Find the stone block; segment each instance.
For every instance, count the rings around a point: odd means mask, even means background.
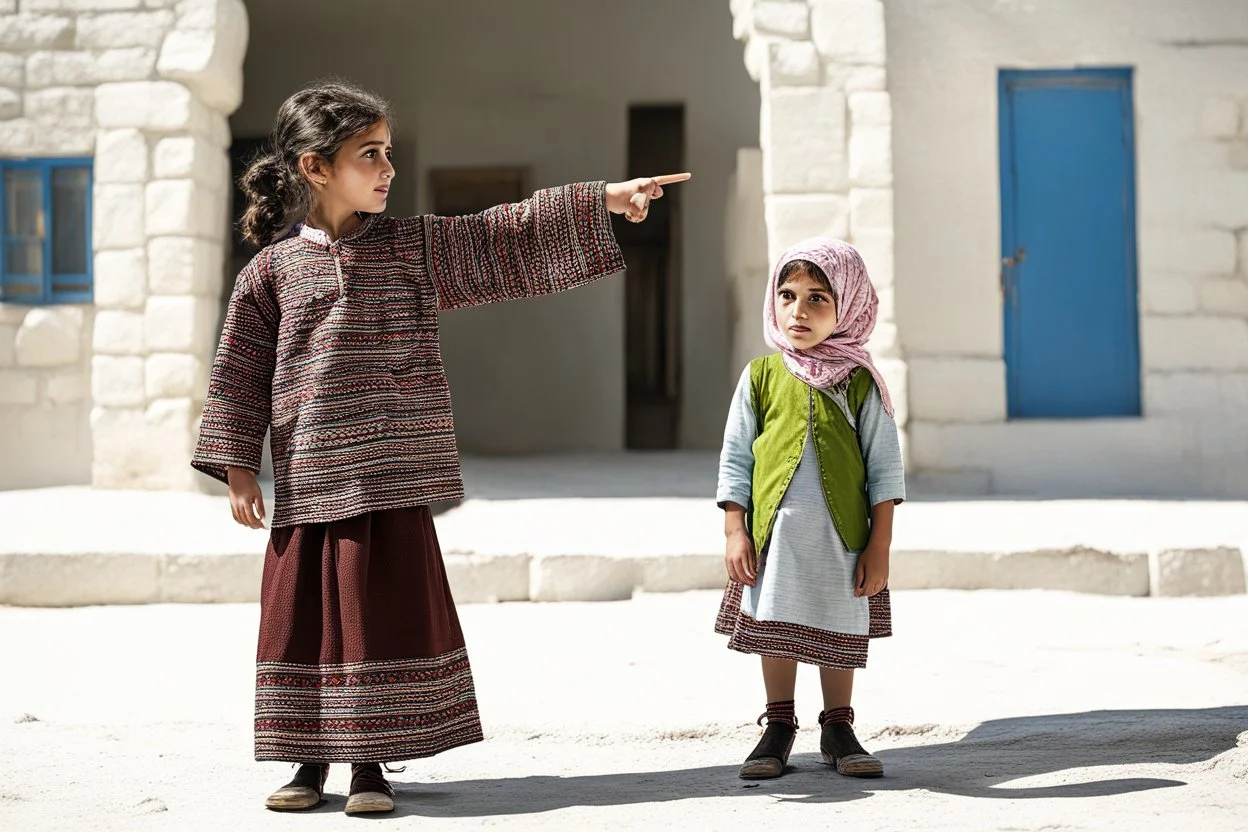
[[[1228,149],[1228,162],[1231,167],[1238,171],[1248,171],[1248,141],[1234,141],[1229,144]]]
[[[26,59],[24,55],[6,52],[0,52],[0,87],[15,89],[22,89],[25,85],[25,67]]]
[[[55,128],[46,124],[37,124],[32,120],[30,122],[34,131],[35,141],[39,143],[33,151],[42,155],[54,156],[58,155],[81,156],[90,156],[95,148],[95,129],[88,126]]]
[[[188,0],[179,4],[176,27],[165,40],[157,66],[161,77],[181,81],[193,90],[200,99],[219,112],[227,114],[232,113],[241,104],[243,88],[242,68],[248,40],[248,19],[242,0]]]
[[[36,150],[34,125],[29,119],[13,119],[5,121],[0,119],[0,154],[19,156],[26,155]]]
[[[627,557],[614,557],[603,555],[540,555],[532,558],[530,565],[530,601],[610,601],[627,600],[631,598],[640,581],[639,569],[635,559]]]
[[[862,257],[874,286],[878,287],[893,287],[895,278],[894,259],[894,237],[890,233],[864,232],[851,236],[851,241]]]
[[[771,87],[816,85],[820,83],[822,72],[822,66],[816,48],[808,41],[781,41],[769,44],[769,69],[767,78]]]
[[[160,47],[168,31],[172,28],[174,17],[172,10],[108,13],[82,16],[76,20],[75,45],[80,49],[113,49],[129,47],[144,47],[154,50]]]
[[[1199,277],[1192,275],[1176,275],[1145,272],[1140,282],[1140,290],[1143,312],[1161,315],[1182,315],[1196,312],[1200,309],[1199,286]]]
[[[18,365],[26,367],[54,367],[77,363],[82,353],[82,344],[85,316],[82,308],[66,306],[32,309],[25,317],[15,337],[16,356]]]
[[[93,226],[94,246],[97,251],[113,249],[131,249],[145,245],[144,185],[138,184],[97,184],[94,190],[95,207],[93,213]]]
[[[856,130],[861,126],[868,127],[891,127],[892,122],[891,105],[891,95],[887,92],[877,91],[850,92],[848,99],[850,109],[851,129]]]
[[[153,49],[139,48],[124,48],[97,52],[53,51],[35,53],[28,60],[26,70],[26,85],[32,88],[61,85],[72,86],[89,86],[117,82],[135,82],[150,78],[155,65],[156,53]]]
[[[223,281],[224,253],[221,244],[200,238],[180,237],[156,237],[148,243],[148,264],[149,286],[153,293],[174,295],[185,294],[216,296],[220,294]]]
[[[131,83],[109,83],[100,85],[96,90],[96,120],[101,127],[110,128],[130,127],[154,131],[194,131],[207,129],[207,109],[197,102],[189,89],[184,85],[168,81],[148,81]]]
[[[144,248],[102,251],[95,254],[94,280],[94,297],[97,308],[108,309],[143,309],[146,301],[147,291],[146,256]]]
[[[804,39],[809,37],[810,29],[810,12],[805,3],[787,2],[777,2],[773,0],[762,0],[754,4],[752,12],[753,27],[755,32],[796,39]]]
[[[220,238],[223,233],[220,228],[224,221],[220,212],[224,197],[192,181],[179,179],[150,182],[146,187],[146,233],[152,237],[168,235],[202,236]]]
[[[196,356],[188,353],[159,353],[148,356],[145,367],[145,391],[149,399],[193,398],[197,396],[202,397],[207,389],[208,381],[205,369],[206,364]]]
[[[151,603],[157,600],[158,559],[148,555],[116,554],[68,554],[52,557],[36,554],[0,554],[0,604],[31,607],[66,607],[108,604],[136,604]]]
[[[445,557],[446,574],[456,603],[490,603],[529,600],[530,578],[530,555],[504,555],[450,554]]]
[[[263,563],[263,554],[167,555],[159,558],[158,603],[254,603],[259,600]]]
[[[52,374],[48,377],[45,383],[45,398],[53,405],[72,404],[86,400],[90,394],[90,383],[87,375],[79,371],[72,371]]]
[[[92,372],[91,385],[94,403],[106,407],[127,407],[143,405],[146,400],[144,388],[144,358],[137,356],[95,355],[92,360]]]
[[[1147,227],[1140,239],[1142,269],[1146,272],[1154,270],[1174,274],[1221,275],[1234,273],[1237,265],[1237,240],[1232,232],[1213,229],[1179,229],[1167,227]]]
[[[907,362],[900,359],[882,357],[874,362],[888,389],[894,408],[894,419],[897,425],[903,428],[909,421],[909,398],[907,393],[909,385],[909,370]],[[906,437],[903,432],[902,439],[903,457],[906,452]]]
[[[884,4],[878,0],[811,0],[811,31],[814,42],[825,59],[850,64],[865,64],[883,66],[886,62]]]
[[[846,197],[835,195],[792,195],[783,194],[764,197],[764,206],[770,251],[769,261],[774,263],[786,249],[810,237],[819,236],[846,237],[849,227],[849,203]]]
[[[1121,596],[1140,597],[1149,595],[1149,559],[1146,553],[1116,553],[1081,547],[1068,549],[1015,552],[930,552],[894,550],[890,570],[890,586],[896,590],[934,588],[957,589],[1041,589]]]
[[[198,185],[220,192],[228,192],[230,185],[230,172],[229,159],[226,153],[202,137],[184,136],[163,139],[157,143],[154,156],[154,168],[155,176],[162,179],[181,179],[192,180]]]
[[[16,362],[15,340],[18,327],[0,324],[0,368],[14,366]]]
[[[891,188],[855,188],[850,191],[849,199],[850,207],[850,233],[855,236],[877,233],[892,235],[894,230],[893,192]]]
[[[1248,321],[1239,318],[1200,316],[1170,317],[1144,316],[1141,322],[1141,339],[1143,366],[1150,371],[1207,370],[1237,370],[1248,369]]]
[[[761,141],[765,154],[764,180],[767,193],[839,193],[847,190],[846,129],[846,107],[844,93],[826,88],[778,88],[763,97]]]
[[[888,321],[878,320],[865,347],[874,359],[882,359],[887,358],[892,359],[899,358],[901,353],[898,329],[894,321]]]
[[[136,356],[145,353],[145,318],[142,312],[111,310],[105,309],[97,313],[94,327],[93,342],[93,350],[96,354]]]
[[[23,111],[26,117],[42,127],[63,128],[88,128],[93,126],[93,112],[94,92],[88,89],[58,87],[25,93]]]
[[[852,66],[849,70],[843,85],[845,90],[849,92],[866,91],[883,91],[887,89],[887,74],[884,66]]]
[[[175,352],[198,353],[214,338],[219,309],[219,299],[188,296],[157,296],[148,297],[145,321],[145,342],[148,350],[155,352]]]
[[[1206,100],[1201,107],[1199,119],[1200,134],[1206,138],[1223,139],[1234,138],[1239,132],[1241,112],[1239,103],[1232,99],[1219,97]]]
[[[22,115],[23,109],[23,101],[21,96],[12,90],[7,88],[0,88],[0,120],[8,120],[17,118]]]
[[[893,170],[891,140],[891,126],[855,126],[850,134],[848,160],[848,175],[852,185],[862,187],[884,187],[891,186],[893,179]]]
[[[74,20],[68,17],[24,13],[6,16],[0,30],[0,50],[16,52],[43,49],[56,49],[72,47],[74,35]]]
[[[30,371],[9,369],[0,369],[0,405],[32,405],[36,403],[38,396],[38,386],[36,374]]]
[[[143,482],[150,467],[152,458],[146,438],[146,425],[142,408],[108,408],[97,405],[92,409],[91,423],[93,455],[92,474],[93,485],[100,488],[133,488]]]
[[[1238,266],[1237,270],[1240,275],[1248,280],[1248,231],[1240,231],[1237,236],[1238,258]]]
[[[1220,596],[1245,594],[1244,556],[1238,548],[1224,547],[1215,549],[1166,550],[1156,553],[1153,562],[1153,579],[1152,594],[1156,596]]]
[[[142,6],[142,0],[22,0],[22,4],[25,9],[35,11],[97,12],[134,9]]]
[[[145,183],[148,177],[149,146],[146,139],[141,131],[135,129],[99,130],[97,137],[94,171],[95,182],[103,184]]]
[[[1248,318],[1248,279],[1237,277],[1222,278],[1217,277],[1203,279],[1200,285],[1200,306],[1203,311],[1212,315],[1221,315]]]
[[[707,553],[640,557],[636,559],[640,575],[640,589],[646,592],[682,592],[696,590],[721,589],[725,582],[724,553]]]
[[[1144,375],[1142,390],[1145,416],[1163,415],[1205,411],[1218,409],[1223,405],[1218,374],[1190,372],[1158,373],[1151,372]]]
[[[909,359],[909,406],[916,419],[925,422],[1004,422],[1006,418],[1006,375],[1004,362],[997,359],[913,357]]]

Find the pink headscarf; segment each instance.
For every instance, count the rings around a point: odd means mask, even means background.
[[[799,380],[820,389],[830,389],[844,382],[858,365],[866,368],[872,375],[879,389],[886,412],[892,417],[893,407],[886,385],[865,346],[877,320],[878,298],[860,254],[848,243],[830,238],[819,237],[806,240],[785,252],[775,267],[766,294],[764,310],[764,335],[768,344],[782,353],[786,369]],[[831,283],[838,314],[837,324],[833,334],[820,344],[805,350],[793,348],[775,321],[775,297],[783,267],[793,260],[807,260],[819,266]]]

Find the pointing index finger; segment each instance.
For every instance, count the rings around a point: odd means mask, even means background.
[[[693,175],[689,172],[664,175],[653,177],[653,181],[660,186],[689,180]]]

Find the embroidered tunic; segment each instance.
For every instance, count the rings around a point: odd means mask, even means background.
[[[529,199],[465,217],[366,218],[355,231],[332,242],[321,232],[304,226],[298,234],[265,248],[240,273],[230,300],[192,462],[195,468],[225,482],[227,465],[259,471],[264,435],[269,430],[275,478],[274,527],[335,521],[368,512],[454,499],[464,494],[447,381],[439,347],[438,311],[541,295],[573,288],[624,269],[605,204],[604,181],[540,190]]]

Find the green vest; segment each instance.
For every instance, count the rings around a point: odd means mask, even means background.
[[[803,455],[811,418],[820,479],[829,513],[848,551],[865,549],[869,537],[870,511],[865,466],[856,431],[835,401],[793,376],[785,367],[780,353],[775,353],[750,363],[750,378],[758,435],[752,444],[754,460],[751,505],[751,530],[756,553],[762,553],[771,533],[778,508]],[[850,410],[856,417],[875,383],[870,373],[860,368],[852,372],[847,395]]]

